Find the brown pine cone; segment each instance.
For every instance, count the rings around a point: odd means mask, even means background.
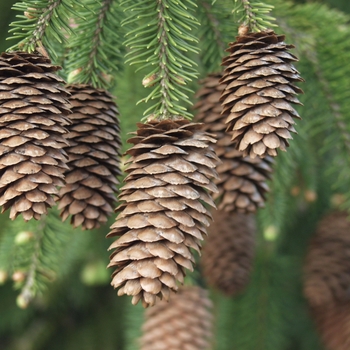
[[[113,274],[112,286],[119,289],[118,295],[133,295],[132,303],[136,304],[141,299],[143,306],[154,305],[158,296],[168,300],[171,291],[177,291],[177,281],[182,283],[185,273],[185,268],[192,270],[194,258],[190,248],[200,251],[200,242],[205,234],[211,215],[202,203],[215,206],[211,197],[206,190],[215,191],[216,187],[210,179],[217,176],[215,166],[218,160],[212,148],[208,143],[215,141],[212,136],[201,131],[199,125],[184,119],[172,120],[154,121],[144,124],[138,124],[137,134],[128,141],[135,145],[126,152],[131,156],[124,187],[119,197],[124,203],[117,208],[119,214],[107,237],[122,236],[111,245],[110,249],[114,249],[109,266],[117,268]]]
[[[298,61],[295,56],[286,52],[295,46],[284,43],[285,36],[275,34],[271,29],[262,32],[245,34],[238,36],[236,42],[231,43],[227,51],[231,54],[223,59],[223,64],[226,68],[221,82],[226,86],[221,97],[224,113],[229,113],[226,122],[228,131],[233,131],[232,140],[238,149],[245,155],[264,157],[268,155],[276,157],[278,148],[284,151],[289,144],[288,140],[292,138],[290,132],[295,132],[293,118],[300,118],[296,110],[292,107],[290,103],[301,104],[295,96],[303,92],[292,83],[303,80],[291,62]]]
[[[305,263],[304,272],[304,294],[310,304],[314,306],[324,306],[327,304],[335,302],[346,302],[350,301],[350,223],[348,219],[348,214],[344,212],[335,212],[325,216],[318,225],[315,234],[310,243]]]
[[[196,95],[199,99],[195,106],[198,111],[195,117],[196,121],[203,123],[203,130],[215,134],[218,141],[213,147],[221,162],[217,167],[219,178],[214,180],[218,188],[218,192],[213,195],[213,199],[217,200],[218,209],[230,212],[238,212],[245,213],[254,212],[260,207],[264,206],[266,192],[270,190],[266,182],[270,177],[272,172],[271,165],[273,158],[267,156],[264,158],[252,158],[249,156],[244,157],[242,152],[235,149],[235,145],[231,141],[232,132],[226,132],[225,121],[230,112],[221,113],[222,107],[219,101],[221,94],[225,86],[219,83],[222,74],[211,74],[201,81],[202,86]]]
[[[213,220],[208,230],[208,235],[202,252],[201,263],[203,270],[203,274],[209,285],[221,291],[227,295],[235,295],[241,292],[249,282],[254,260],[255,246],[255,224],[252,215],[248,215],[237,213],[231,213],[218,210],[213,212]]]
[[[328,350],[346,350],[350,349],[350,301],[345,302],[335,302],[331,304],[314,307],[312,309],[312,315],[319,333]]]
[[[61,216],[64,221],[71,214],[71,224],[75,227],[82,225],[82,229],[91,229],[98,228],[101,223],[105,223],[115,207],[118,181],[116,177],[121,174],[119,161],[121,145],[119,123],[118,116],[119,112],[111,94],[103,89],[94,88],[88,85],[70,85],[66,87],[71,93],[70,101],[73,112],[70,116],[72,123],[68,128],[69,132],[65,137],[70,143],[70,147],[66,149],[69,157],[68,165],[70,170],[65,173],[67,185],[60,190],[59,210],[61,208]]]
[[[10,218],[15,219],[20,213],[26,221],[32,218],[39,219],[55,202],[52,197],[58,194],[57,186],[64,186],[64,172],[67,168],[66,164],[67,156],[64,150],[68,143],[63,136],[67,131],[64,127],[70,124],[70,120],[66,117],[70,112],[70,106],[67,99],[69,94],[62,84],[63,80],[54,73],[61,68],[53,65],[49,59],[37,54],[31,54],[23,52],[13,52],[9,53],[2,53],[0,59],[0,203],[3,212],[10,208]]]
[[[193,287],[182,287],[176,294],[172,296],[169,302],[163,300],[153,307],[146,311],[146,319],[143,328],[143,335],[140,342],[141,343],[140,350],[163,350],[167,349],[176,350],[207,350],[211,349],[211,340],[213,336],[213,326],[212,303],[208,297],[207,291],[199,287],[191,286]]]

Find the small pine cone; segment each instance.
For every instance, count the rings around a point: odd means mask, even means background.
[[[273,158],[269,156],[262,158],[252,158],[248,156],[244,157],[242,152],[235,149],[235,145],[231,141],[232,132],[226,132],[225,121],[230,112],[221,113],[222,107],[219,101],[221,93],[225,88],[219,81],[223,74],[211,74],[202,81],[202,88],[198,91],[197,96],[199,99],[195,106],[198,111],[195,117],[196,121],[203,123],[203,130],[215,134],[218,141],[213,147],[221,162],[217,167],[219,178],[214,180],[218,188],[218,192],[213,195],[214,200],[218,200],[218,209],[233,212],[238,212],[245,213],[254,212],[260,207],[264,207],[265,195],[269,189],[267,182],[271,175],[272,170],[271,165]]]
[[[215,206],[210,195],[205,190],[215,191],[216,187],[210,179],[217,176],[215,166],[218,160],[209,142],[215,142],[211,135],[201,131],[199,125],[184,119],[172,120],[154,121],[144,124],[138,124],[137,134],[128,141],[135,145],[127,152],[131,157],[124,186],[119,199],[125,202],[116,209],[120,212],[107,237],[122,236],[111,245],[110,249],[114,249],[109,266],[117,268],[113,274],[112,284],[114,288],[120,287],[117,295],[133,295],[132,303],[136,304],[140,299],[145,307],[155,304],[157,297],[169,299],[170,291],[177,291],[177,281],[183,283],[186,268],[193,271],[194,257],[189,247],[199,251],[201,241],[211,218],[209,211],[203,206],[202,202]]]
[[[174,294],[169,302],[163,300],[153,307],[147,310],[145,315],[146,319],[142,328],[143,334],[140,340],[140,350],[163,350],[167,349],[176,350],[202,350],[211,349],[211,340],[213,336],[213,326],[212,303],[208,296],[207,291],[199,287],[181,287],[175,296]]]
[[[10,53],[2,53],[0,57],[0,203],[3,212],[10,208],[10,218],[15,219],[20,213],[26,221],[33,218],[38,219],[51,207],[55,204],[53,197],[58,194],[57,186],[64,186],[64,173],[67,168],[66,164],[67,156],[64,150],[68,143],[63,136],[67,131],[65,128],[70,122],[66,116],[70,113],[70,106],[67,99],[69,94],[62,84],[63,80],[53,73],[61,68],[53,65],[49,59],[40,55],[21,52],[12,52]]]
[[[82,229],[93,229],[99,227],[101,223],[105,223],[112,213],[115,206],[118,181],[117,176],[121,174],[119,160],[121,145],[118,115],[119,113],[113,100],[113,96],[103,89],[97,89],[87,85],[69,85],[67,87],[71,94],[70,101],[73,112],[70,116],[73,124],[68,127],[69,133],[65,136],[71,145],[67,150],[69,158],[68,164],[69,168],[65,175],[67,185],[60,190],[59,207],[63,221],[71,214],[71,224],[75,227],[82,225]]]
[[[230,55],[223,59],[223,64],[226,68],[221,82],[226,86],[221,98],[224,113],[229,113],[226,122],[228,131],[233,131],[232,140],[236,145],[237,149],[252,157],[277,156],[277,147],[284,151],[289,144],[288,139],[292,138],[290,132],[295,132],[293,118],[300,118],[296,110],[292,107],[291,103],[301,104],[295,96],[303,92],[292,83],[296,81],[303,81],[298,72],[291,63],[298,60],[295,56],[287,52],[294,45],[288,45],[283,41],[285,36],[276,34],[271,30],[248,34],[237,37],[237,41],[230,44],[228,51]]]
[[[328,350],[350,350],[350,301],[347,302],[336,302],[332,304],[314,307],[311,309],[311,313],[324,344]]]
[[[345,302],[350,301],[350,222],[347,218],[348,214],[344,212],[335,212],[325,216],[320,222],[310,243],[305,263],[304,272],[304,294],[312,306],[324,306],[327,304],[335,302]]]
[[[203,274],[209,285],[217,289],[230,296],[238,294],[245,288],[249,281],[254,259],[255,245],[255,223],[252,215],[248,215],[237,213],[231,213],[218,210],[213,212],[213,221],[208,230],[208,235],[202,252],[201,263],[203,270]]]

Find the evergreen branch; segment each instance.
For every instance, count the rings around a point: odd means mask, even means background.
[[[275,18],[269,15],[271,11],[274,7],[270,5],[261,2],[257,2],[254,0],[235,0],[236,5],[233,11],[238,14],[242,12],[240,19],[238,21],[241,25],[243,35],[246,32],[256,32],[263,31],[270,27],[275,27],[277,26],[271,22],[275,22]]]
[[[279,7],[280,15],[279,24],[287,30],[295,39],[301,53],[311,64],[313,73],[318,84],[316,88],[322,92],[322,103],[326,105],[318,111],[313,111],[310,128],[313,137],[321,139],[322,143],[318,149],[320,158],[327,158],[328,174],[332,179],[334,189],[345,194],[344,208],[350,209],[350,193],[346,187],[349,182],[350,156],[350,92],[347,88],[350,71],[348,65],[343,63],[350,60],[350,46],[348,40],[350,31],[347,25],[349,18],[337,11],[331,10],[326,6],[322,6],[315,4],[308,4],[301,6],[293,7],[289,4],[283,3],[283,8]],[[327,23],[327,26],[319,26],[318,23]],[[287,18],[284,13],[290,14]],[[314,118],[316,112],[317,118]]]
[[[189,11],[193,9],[194,5],[190,0],[177,1],[173,0],[158,0],[156,4],[151,0],[125,1],[124,6],[131,4],[126,10],[134,12],[124,22],[124,24],[137,24],[137,28],[128,30],[126,44],[131,49],[127,56],[129,64],[144,64],[138,69],[154,67],[143,80],[144,87],[152,87],[151,93],[139,102],[157,101],[145,111],[146,118],[162,119],[184,117],[191,119],[192,115],[181,103],[191,103],[186,92],[193,92],[184,85],[198,76],[195,62],[188,57],[188,53],[199,53],[195,43],[199,40],[189,32],[199,23]]]
[[[21,290],[17,300],[18,305],[22,308],[26,308],[31,301],[39,294],[43,293],[49,284],[57,279],[57,277],[60,273],[62,260],[60,259],[65,253],[67,246],[71,241],[73,237],[72,228],[61,222],[57,212],[51,210],[49,215],[38,221],[33,220],[27,223],[18,217],[11,226],[14,237],[14,245],[12,251],[12,269],[11,273],[18,277],[15,286]],[[25,228],[27,234],[24,238],[18,239]]]
[[[70,16],[76,13],[74,7],[82,8],[83,6],[80,1],[76,0],[25,0],[14,5],[13,9],[22,13],[16,16],[19,20],[10,24],[12,28],[9,32],[14,34],[7,39],[19,39],[18,43],[8,49],[8,51],[19,50],[30,52],[38,51],[47,57],[46,48],[52,56],[56,58],[55,51],[55,46],[54,42],[61,44],[66,40],[66,36],[72,33],[68,24]]]
[[[95,87],[108,89],[112,87],[113,83],[113,78],[121,68],[121,47],[120,24],[122,19],[122,15],[116,0],[105,0],[101,2],[93,1],[86,5],[86,9],[81,17],[76,19],[76,26],[75,35],[71,38],[66,66],[69,72],[68,79],[68,83],[76,83],[89,84]]]
[[[232,20],[230,12],[226,7],[219,4],[213,6],[210,0],[201,0],[198,8],[199,16],[199,21],[201,25],[198,32],[199,42],[201,46],[200,55],[201,60],[205,67],[207,73],[217,72],[221,70],[220,66],[226,50],[228,42],[232,39]]]

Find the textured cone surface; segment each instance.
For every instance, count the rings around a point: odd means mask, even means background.
[[[328,350],[346,350],[350,349],[350,301],[345,302],[337,302],[324,306],[317,306],[312,308],[312,315],[321,337]]]
[[[301,89],[292,84],[297,81],[303,81],[291,62],[298,61],[296,57],[287,51],[295,46],[284,43],[284,35],[277,35],[271,29],[263,32],[251,33],[237,37],[237,41],[230,44],[228,51],[230,55],[223,59],[223,64],[226,68],[222,79],[225,89],[222,94],[221,99],[223,107],[223,113],[229,113],[226,122],[228,131],[233,131],[232,140],[238,149],[246,155],[263,157],[267,155],[277,156],[277,148],[285,151],[291,137],[291,132],[295,132],[293,118],[300,118],[296,110],[292,107],[291,103],[301,104],[296,97],[297,93],[302,93]]]
[[[67,131],[65,128],[70,122],[66,116],[70,113],[70,106],[68,102],[68,91],[61,85],[64,81],[54,73],[61,68],[51,64],[49,59],[39,55],[20,52],[4,53],[0,56],[0,203],[3,212],[10,208],[10,218],[15,219],[20,213],[26,221],[32,218],[39,219],[41,215],[47,213],[47,208],[52,207],[55,203],[52,196],[57,196],[58,192],[57,186],[64,186],[64,173],[67,168],[66,164],[67,156],[64,149],[69,143],[63,136]]]
[[[60,190],[59,210],[61,208],[61,217],[65,220],[71,214],[71,222],[74,227],[80,226],[84,229],[93,229],[99,227],[101,223],[105,223],[112,212],[116,202],[115,195],[117,191],[117,176],[121,174],[119,160],[121,145],[118,115],[119,113],[111,95],[106,90],[93,88],[87,85],[69,85],[67,89],[71,92],[70,102],[72,106],[72,113],[70,117],[73,123],[68,127],[69,133],[65,136],[71,145],[67,150],[69,158],[68,165],[70,170],[65,173],[67,185]]]
[[[201,263],[203,270],[203,274],[209,285],[219,290],[227,295],[235,295],[241,292],[245,288],[249,281],[254,259],[255,243],[255,224],[252,215],[248,215],[237,213],[230,213],[218,210],[213,212],[213,220],[208,230],[208,235],[202,252]]]
[[[198,91],[197,96],[199,99],[195,106],[198,111],[195,117],[195,120],[202,123],[203,130],[215,134],[218,141],[214,146],[215,151],[221,162],[217,167],[219,178],[214,180],[218,188],[218,192],[213,195],[213,199],[217,200],[218,209],[230,212],[239,212],[244,213],[255,212],[257,208],[264,206],[265,194],[269,189],[266,182],[270,177],[272,171],[271,166],[273,158],[269,156],[262,158],[257,157],[243,156],[243,152],[236,150],[234,145],[231,141],[232,132],[226,132],[225,121],[230,112],[221,113],[222,107],[219,101],[221,94],[225,86],[219,83],[222,74],[212,74],[202,80],[202,88]]]
[[[347,213],[341,212],[335,212],[325,216],[320,222],[310,243],[309,249],[306,258],[304,270],[304,293],[311,306],[323,306],[335,302],[350,302],[350,223],[347,217]]]
[[[168,299],[171,291],[177,291],[177,282],[182,283],[186,269],[193,269],[194,258],[190,248],[200,251],[200,245],[211,217],[210,213],[203,204],[215,205],[207,191],[214,192],[216,187],[210,178],[217,176],[215,167],[218,160],[210,144],[215,141],[211,135],[200,130],[200,125],[181,119],[175,121],[167,120],[159,122],[155,121],[138,125],[137,133],[128,141],[135,145],[126,152],[131,156],[126,178],[119,199],[124,202],[116,210],[120,212],[108,236],[122,236],[111,245],[110,249],[115,249],[110,258],[110,267],[116,267],[111,284],[118,289],[118,295],[133,295],[132,303],[135,304],[140,300],[145,307],[154,305],[158,297]]]
[[[153,307],[146,311],[145,320],[143,327],[143,335],[140,342],[140,350],[164,350],[168,349],[175,350],[211,350],[212,328],[213,319],[212,312],[212,303],[208,297],[207,291],[198,287],[181,287],[176,295],[172,295],[169,303],[163,300]]]

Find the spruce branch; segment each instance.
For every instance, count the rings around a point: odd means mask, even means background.
[[[130,47],[130,51],[127,55],[129,64],[144,64],[138,69],[155,67],[146,75],[143,81],[144,87],[152,87],[152,92],[139,102],[157,101],[145,111],[146,118],[161,120],[171,118],[185,117],[191,120],[192,114],[188,112],[181,102],[190,104],[187,93],[192,91],[186,87],[187,83],[198,76],[195,62],[188,57],[189,53],[199,53],[196,44],[198,40],[190,31],[199,23],[191,13],[195,5],[192,1],[158,0],[155,4],[152,0],[144,1],[127,1],[123,3],[127,10],[133,13],[124,21],[124,25],[136,23],[137,27],[128,31],[125,44]]]
[[[242,14],[238,21],[241,25],[240,29],[244,35],[247,32],[256,32],[263,31],[271,27],[276,27],[276,24],[273,24],[275,18],[269,15],[274,6],[252,0],[235,0],[236,5],[232,11],[237,14],[242,13]],[[238,33],[241,34],[241,32]]]
[[[37,51],[46,56],[51,56],[56,57],[55,52],[55,42],[61,44],[66,40],[66,36],[71,33],[68,23],[68,21],[72,14],[76,14],[75,7],[80,8],[84,6],[77,0],[26,0],[21,2],[17,2],[13,7],[13,9],[22,13],[15,16],[19,19],[10,24],[12,28],[9,32],[14,34],[7,39],[19,39],[18,43],[9,48],[8,51],[22,50],[30,53]],[[49,55],[46,51],[46,48],[49,52]]]
[[[12,243],[11,256],[11,268],[9,271],[12,275],[21,277],[15,284],[16,289],[20,289],[20,293],[17,299],[18,306],[25,309],[33,299],[44,292],[49,284],[56,280],[61,273],[61,270],[68,244],[73,240],[73,229],[68,225],[62,223],[57,212],[52,209],[48,215],[43,217],[40,221],[36,221],[32,220],[27,223],[20,218],[16,219],[11,226],[11,232],[14,238]],[[18,237],[23,236],[24,229],[28,233],[24,239]]]
[[[207,73],[217,72],[221,70],[220,66],[226,50],[227,44],[231,39],[232,23],[232,17],[229,10],[221,4],[215,4],[215,7],[210,0],[201,0],[198,8],[199,16],[199,21],[201,24],[198,30],[199,43],[201,48],[200,53],[200,57],[202,62],[205,67]]]
[[[94,1],[86,5],[86,10],[76,19],[74,25],[76,26],[75,33],[71,38],[68,50],[66,66],[69,72],[68,79],[68,83],[77,83],[88,84],[98,88],[110,89],[113,84],[113,78],[121,68],[121,49],[122,45],[120,31],[120,24],[122,20],[122,14],[119,8],[119,4],[114,0],[105,0],[101,2]]]

